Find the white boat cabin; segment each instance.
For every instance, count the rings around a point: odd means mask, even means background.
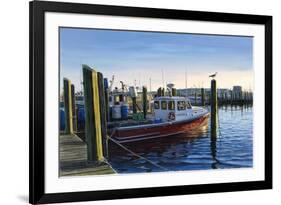
[[[176,96],[172,97],[167,96],[164,96],[160,97],[156,97],[154,100],[154,109],[155,119],[160,119],[163,121],[175,121],[173,120],[179,121],[189,119],[195,117],[195,116],[200,114],[201,115],[207,112],[205,109],[197,107],[193,107],[188,99],[188,98]]]

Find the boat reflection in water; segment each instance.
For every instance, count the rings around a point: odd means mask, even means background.
[[[252,107],[244,108],[242,113],[241,108],[224,109],[225,107],[219,108],[220,129],[217,133],[217,136],[211,136],[209,121],[194,130],[181,134],[170,137],[154,139],[122,144],[135,153],[145,158],[145,159],[140,158],[121,148],[117,145],[111,142],[109,143],[110,157],[110,162],[115,170],[119,173],[132,173],[147,172],[172,171],[197,170],[214,169],[231,168],[252,167]],[[160,166],[158,167],[148,162],[146,159]],[[165,170],[161,169],[162,166]]]

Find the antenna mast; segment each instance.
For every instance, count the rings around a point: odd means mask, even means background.
[[[149,78],[150,88],[150,94],[151,92],[151,78]]]

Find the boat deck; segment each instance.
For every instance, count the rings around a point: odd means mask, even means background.
[[[110,129],[118,127],[136,126],[138,126],[147,124],[151,124],[154,122],[151,120],[147,120],[137,121],[130,119],[126,120],[122,120],[118,121],[108,122],[108,129]]]
[[[60,171],[59,175],[62,176],[73,176],[94,175],[113,174],[117,172],[107,163],[95,164],[89,164],[87,161],[87,154],[86,143],[82,141],[79,137],[73,134],[74,135],[60,135],[59,138],[59,147]]]

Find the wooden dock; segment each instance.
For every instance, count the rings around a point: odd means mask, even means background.
[[[60,169],[59,176],[77,176],[94,175],[113,174],[117,172],[107,163],[105,161],[98,164],[89,164],[87,161],[87,153],[86,144],[79,137],[74,134],[69,134],[65,135],[59,135],[59,154],[60,164],[59,162]]]

